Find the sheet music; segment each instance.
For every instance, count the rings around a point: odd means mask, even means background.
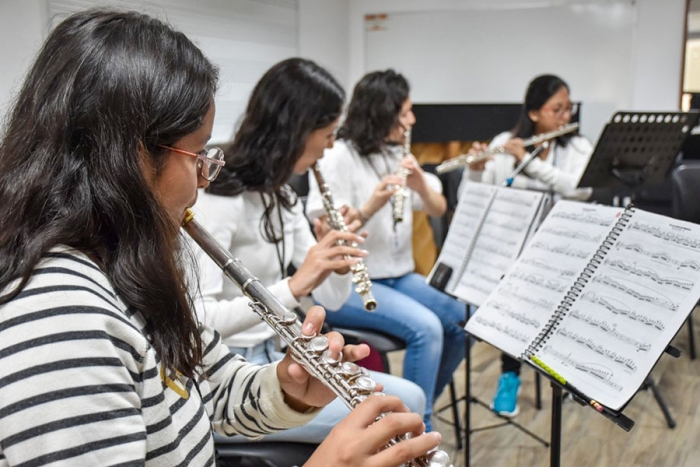
[[[635,211],[627,226],[583,289],[581,294],[538,355],[545,362],[577,388],[604,405],[618,410],[634,395],[670,341],[684,322],[700,296],[700,226],[641,211]]]
[[[445,264],[453,270],[445,289],[448,293],[452,293],[462,273],[464,262],[482,222],[487,213],[497,187],[492,185],[477,183],[468,183],[465,187],[460,198],[441,252],[435,264]],[[427,280],[428,284],[433,275],[434,268]]]
[[[543,192],[521,190],[510,188],[499,188],[484,219],[465,269],[456,286],[453,294],[467,302],[478,306],[483,304],[492,291],[496,288],[501,279],[518,257],[526,240],[536,214],[540,209],[543,197]]]
[[[558,201],[516,262],[486,301],[469,321],[466,327],[468,332],[494,345],[515,357],[519,357],[543,330],[569,290],[622,213],[623,209],[568,201]]]

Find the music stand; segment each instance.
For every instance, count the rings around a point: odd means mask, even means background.
[[[628,188],[636,189],[646,186],[661,183],[666,178],[681,147],[693,127],[697,125],[700,115],[697,111],[689,112],[632,112],[622,111],[616,113],[605,127],[591,157],[587,167],[579,182],[578,187],[605,188],[611,189]]]

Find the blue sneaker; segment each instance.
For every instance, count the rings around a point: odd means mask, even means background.
[[[513,372],[504,372],[500,377],[497,390],[490,408],[501,415],[508,417],[515,417],[519,412],[519,407],[517,403],[517,398],[520,391],[520,380],[518,375]]]

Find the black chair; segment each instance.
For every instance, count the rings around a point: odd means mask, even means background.
[[[215,445],[217,452],[217,467],[291,467],[303,465],[319,445],[314,444],[283,442],[259,442],[253,441],[241,443],[233,443],[225,437],[215,435]]]
[[[384,372],[390,373],[390,366],[388,358],[388,353],[405,349],[405,342],[397,337],[379,331],[360,328],[348,328],[333,326],[333,330],[341,333],[345,339],[346,343],[353,344],[365,343],[377,352],[381,359]],[[458,449],[462,449],[461,424],[457,407],[457,395],[454,380],[451,380],[448,386],[450,391],[452,413],[454,422],[454,427],[455,437]]]
[[[671,174],[673,215],[675,218],[695,223],[700,223],[700,162],[685,163],[676,168]],[[687,320],[689,335],[689,344],[690,358],[694,360],[696,355],[692,315],[692,311]]]

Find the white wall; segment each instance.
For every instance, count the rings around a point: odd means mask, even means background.
[[[631,108],[622,110],[667,110],[678,109],[680,91],[685,5],[685,0],[634,0],[638,18],[634,33],[633,54],[633,80],[630,86],[632,91]],[[559,5],[577,3],[577,0],[430,0],[350,0],[350,30],[349,79],[353,84],[365,73],[366,45],[364,39],[364,15],[371,13],[405,12],[508,8],[542,5]],[[538,30],[540,34],[546,34],[548,30],[544,27]],[[488,47],[488,37],[484,37],[484,47]]]
[[[679,97],[681,90],[681,67],[683,58],[685,18],[685,0],[636,0],[638,7],[638,27],[636,31],[633,70],[634,80],[632,84],[633,94],[633,110],[679,110]]]
[[[313,60],[331,72],[344,88],[349,92],[349,40],[349,0],[298,0],[299,28],[299,50],[302,57]]]
[[[534,0],[299,0],[299,50],[301,55],[317,61],[331,70],[348,91],[365,72],[364,17],[366,13],[445,10],[494,7],[503,8],[533,4]],[[634,66],[632,88],[632,109],[651,109],[656,110],[677,109],[680,90],[685,0],[635,0],[638,11],[638,22],[634,45]],[[0,115],[4,115],[10,95],[15,91],[45,36],[47,17],[45,0],[0,0],[0,64],[3,70],[0,74]],[[538,3],[555,4],[572,3],[568,0],[545,0]]]
[[[4,116],[10,103],[11,97],[17,91],[28,68],[31,64],[33,57],[39,49],[45,37],[46,26],[48,22],[46,4],[45,0],[0,0],[0,65],[3,69],[0,73],[0,119]]]

